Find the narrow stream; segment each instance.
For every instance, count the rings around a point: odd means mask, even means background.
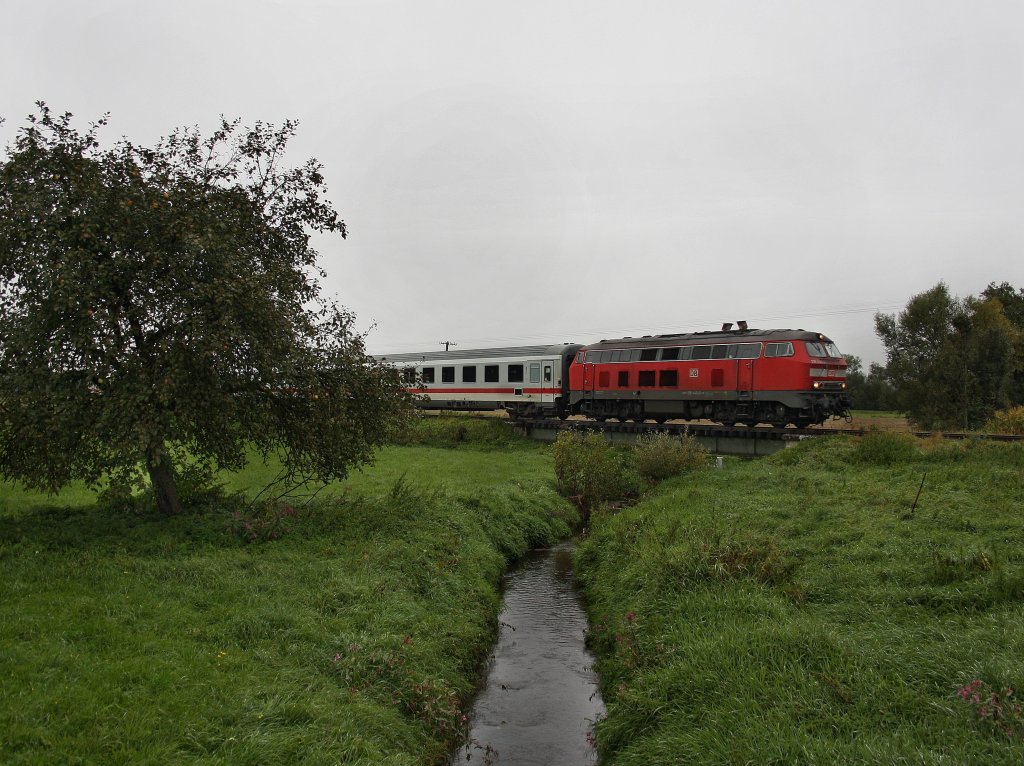
[[[504,602],[498,639],[490,664],[486,683],[472,708],[469,742],[454,753],[451,766],[468,763],[483,766],[571,766],[596,764],[596,755],[587,737],[596,718],[605,712],[592,666],[594,659],[583,644],[587,621],[574,586],[571,543],[564,543],[554,548],[534,551],[504,577]]]

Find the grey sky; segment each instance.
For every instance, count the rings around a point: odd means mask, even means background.
[[[0,134],[5,144],[38,98],[87,122],[111,111],[110,140],[124,134],[144,144],[182,124],[211,128],[219,115],[277,122],[292,116],[303,123],[290,155],[296,164],[312,154],[324,163],[332,198],[351,229],[350,237],[319,240],[328,291],[357,313],[372,352],[414,351],[451,339],[464,347],[573,340],[716,328],[721,322],[747,318],[752,326],[799,327],[826,332],[846,351],[881,361],[871,313],[901,308],[909,297],[944,279],[956,294],[979,293],[991,280],[1024,284],[1024,3],[943,1],[651,2],[424,0],[181,2],[38,0],[5,4],[0,42],[0,114],[8,119]]]

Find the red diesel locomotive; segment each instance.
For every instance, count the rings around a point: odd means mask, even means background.
[[[470,410],[505,409],[513,418],[582,415],[599,420],[633,420],[706,419],[728,424],[812,425],[847,415],[851,404],[846,382],[846,362],[831,340],[822,334],[798,330],[754,330],[741,323],[735,331],[730,323],[718,331],[604,340],[584,347],[579,344],[389,355],[384,359],[402,368],[412,391],[426,408]]]
[[[832,341],[824,335],[800,330],[747,330],[741,322],[741,329],[697,333],[662,335],[603,341],[578,349],[569,370],[566,412],[601,419],[635,420],[706,419],[722,423],[794,425],[803,426],[820,423],[831,416],[846,416],[851,404],[846,385],[846,362]]]

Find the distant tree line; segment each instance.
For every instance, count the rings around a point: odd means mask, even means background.
[[[990,284],[980,295],[956,298],[942,281],[932,288],[912,297],[900,314],[875,314],[875,328],[886,349],[886,365],[872,364],[866,374],[858,357],[848,357],[850,390],[859,409],[892,409],[905,412],[914,423],[924,428],[979,428],[998,410],[1024,405],[1024,288],[1016,288],[1007,282]]]

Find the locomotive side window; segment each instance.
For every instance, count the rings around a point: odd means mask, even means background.
[[[442,370],[442,383],[455,383],[455,366],[445,366],[441,368]]]
[[[692,360],[704,360],[712,358],[711,357],[712,346],[693,346],[692,349]]]
[[[720,359],[724,359],[728,357],[729,345],[716,345],[712,347],[712,351],[711,358],[716,360]]]
[[[656,373],[652,370],[643,370],[638,372],[638,385],[641,387],[655,387],[656,383]]]
[[[791,342],[766,343],[764,354],[765,358],[772,357],[779,357],[794,356],[794,351],[793,346]]]
[[[462,382],[466,382],[475,383],[477,380],[477,369],[475,365],[467,365],[462,368]]]
[[[621,388],[629,388],[629,374],[628,370],[621,370],[618,375],[618,386]]]
[[[530,363],[529,368],[529,383],[540,383],[540,363]]]
[[[754,343],[746,343],[742,344],[730,344],[728,358],[733,359],[751,359],[760,357],[760,344]]]
[[[674,388],[678,386],[678,371],[674,369],[672,370],[661,370],[659,377],[659,385],[662,387],[670,387]]]
[[[672,348],[666,348],[662,350],[662,355],[661,357],[662,361],[666,361],[677,360],[679,357],[679,352],[680,350],[677,346]]]
[[[484,370],[484,382],[499,382],[499,365],[485,365]]]
[[[629,350],[615,350],[611,352],[611,362],[623,362],[628,361],[629,355]]]
[[[422,379],[424,383],[435,383],[435,367],[424,367],[422,370]]]
[[[576,362],[583,364],[586,360],[586,351],[579,351],[576,357]]]
[[[683,347],[679,349],[679,355],[678,359],[682,361],[690,360],[693,349],[693,347]]]
[[[654,348],[647,349],[641,349],[639,360],[642,361],[654,361],[657,359],[658,349]]]
[[[524,366],[521,364],[509,364],[507,372],[508,374],[507,378],[509,382],[523,382],[524,378]]]

